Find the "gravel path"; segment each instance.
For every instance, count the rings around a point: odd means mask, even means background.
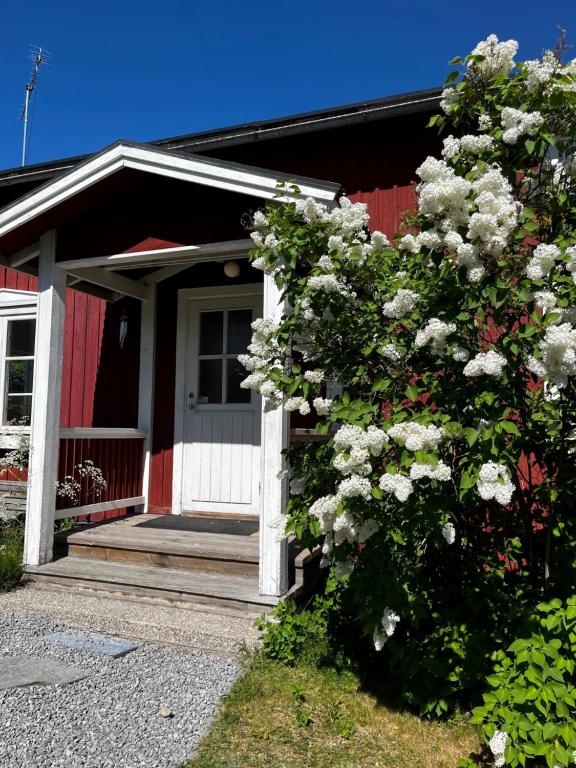
[[[259,634],[253,627],[254,619],[230,612],[215,611],[167,606],[158,602],[147,602],[140,599],[125,599],[78,590],[30,584],[26,587],[17,589],[0,595],[0,615],[42,616],[69,627],[115,635],[125,638],[157,643],[181,645],[215,655],[234,656],[245,646],[253,648],[258,644]]]
[[[220,698],[231,688],[240,670],[236,661],[180,647],[145,644],[127,655],[118,659],[65,647],[43,641],[41,635],[66,628],[63,624],[43,617],[0,614],[0,656],[32,656],[52,659],[80,668],[89,674],[85,679],[65,686],[35,686],[0,691],[0,767],[5,768],[153,768],[175,768],[191,754],[210,722]],[[173,717],[163,718],[158,712],[164,704],[172,710]]]

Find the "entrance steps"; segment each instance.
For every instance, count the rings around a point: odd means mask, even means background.
[[[67,555],[44,566],[27,566],[27,576],[32,581],[136,597],[150,598],[180,605],[219,608],[256,616],[268,611],[283,598],[259,595],[258,587],[259,540],[258,520],[147,515],[136,515],[68,534],[63,543]],[[311,589],[317,578],[318,556],[307,550],[300,552],[290,547],[290,597],[300,597]]]

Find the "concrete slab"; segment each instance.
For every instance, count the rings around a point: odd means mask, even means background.
[[[41,638],[48,642],[59,644],[67,647],[94,653],[98,653],[117,658],[121,657],[136,649],[141,644],[132,642],[119,638],[91,632],[86,632],[74,630],[66,630],[45,635]]]
[[[27,656],[11,656],[7,657],[0,657],[0,690],[35,685],[65,685],[87,677],[87,673],[79,669],[50,659]]]

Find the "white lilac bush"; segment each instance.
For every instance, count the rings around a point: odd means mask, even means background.
[[[342,197],[334,209],[298,196],[297,188],[281,187],[278,202],[253,215],[254,266],[275,277],[291,308],[278,324],[266,318],[256,321],[250,353],[241,359],[249,373],[243,385],[261,393],[267,407],[315,414],[326,441],[294,445],[289,452],[292,489],[287,526],[305,539],[321,542],[325,563],[341,581],[355,625],[401,679],[402,696],[426,711],[444,712],[478,679],[495,647],[510,642],[516,617],[547,594],[562,594],[574,580],[574,447],[576,408],[576,60],[565,65],[550,51],[539,60],[516,63],[517,43],[490,36],[463,60],[453,60],[461,68],[449,75],[442,99],[443,113],[430,120],[444,140],[438,157],[427,157],[416,170],[418,207],[391,243],[383,233],[370,231],[366,206]]]

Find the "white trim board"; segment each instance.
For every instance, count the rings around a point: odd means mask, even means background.
[[[197,156],[172,153],[145,145],[118,143],[22,198],[0,210],[0,237],[14,230],[104,179],[125,168],[131,169],[269,200],[278,195],[277,180],[283,174]],[[340,191],[339,185],[310,179],[294,179],[303,197],[310,197],[329,204],[334,202]]]
[[[98,257],[90,257],[83,259],[66,260],[58,262],[58,267],[68,272],[73,271],[78,271],[95,267],[103,267],[108,270],[174,265],[184,263],[194,263],[221,259],[225,260],[246,256],[254,244],[250,238],[230,241],[216,242],[194,245],[179,246],[168,248],[128,252]]]
[[[211,299],[217,300],[236,298],[261,296],[263,292],[263,283],[250,283],[249,284],[181,289],[178,292],[176,355],[173,463],[172,494],[172,514],[180,515],[183,511],[182,504],[182,495],[184,464],[184,444],[186,384],[186,375],[185,371],[188,327],[187,321],[189,302],[196,300],[204,302]]]

